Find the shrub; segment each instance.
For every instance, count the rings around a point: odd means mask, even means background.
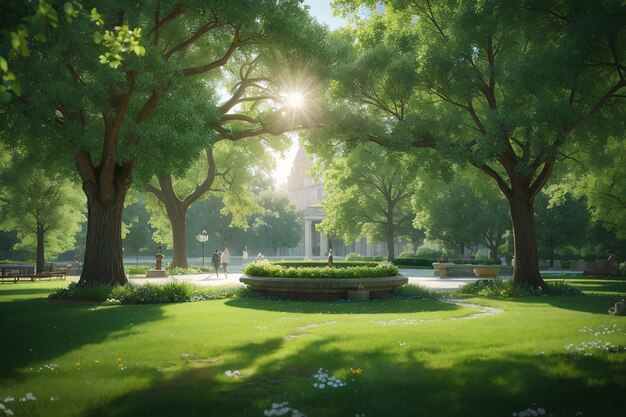
[[[556,283],[547,283],[545,288],[540,287],[536,289],[531,288],[514,284],[512,280],[495,280],[487,281],[483,280],[473,283],[467,284],[459,289],[460,293],[500,298],[521,297],[547,295],[579,295],[583,294],[580,290],[568,284],[565,284],[564,281]]]
[[[126,264],[125,269],[126,274],[131,275],[145,275],[147,272],[151,267],[147,265],[127,265]]]
[[[350,253],[345,256],[345,261],[371,261],[380,262],[385,260],[386,259],[382,256],[365,256],[355,253]]]
[[[327,267],[327,261],[270,261],[272,264],[284,267],[292,267],[296,268],[305,267]],[[333,262],[333,267],[338,268],[342,268],[354,266],[358,266],[373,267],[379,264],[381,262],[361,260],[363,261],[343,261]]]
[[[432,263],[439,261],[436,259],[421,258],[411,257],[405,257],[403,258],[397,258],[394,260],[394,264],[399,265],[409,266],[430,267],[432,268]]]
[[[213,272],[212,271],[211,267],[207,266],[201,267],[203,266],[198,266],[200,267],[190,267],[184,268],[178,267],[172,268],[168,271],[172,275],[189,275],[207,273]]]
[[[113,286],[107,285],[86,286],[70,283],[67,288],[58,289],[53,293],[48,298],[66,300],[103,302],[110,305],[117,304],[146,304],[187,302],[230,298],[245,297],[248,291],[245,287],[201,287],[189,282],[173,280],[164,284],[147,283],[142,285],[130,284]]]
[[[396,298],[407,299],[433,299],[437,297],[432,291],[425,287],[418,285],[411,284],[408,284],[397,287],[394,291],[392,297]]]
[[[268,260],[263,262],[254,262],[249,264],[243,269],[243,273],[250,276],[285,278],[367,278],[394,276],[398,274],[398,268],[394,265],[388,262],[382,262],[376,265],[360,266],[350,266],[338,268],[318,267],[313,266],[303,267],[288,267],[269,262]]]
[[[112,289],[111,285],[102,284],[98,285],[82,285],[72,281],[66,288],[60,288],[49,295],[49,298],[56,299],[66,300],[83,301],[102,302],[109,298],[109,295]]]

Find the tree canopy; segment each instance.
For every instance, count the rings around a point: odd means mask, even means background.
[[[348,144],[368,140],[399,150],[433,148],[452,160],[468,162],[494,181],[509,202],[513,224],[515,251],[514,282],[524,285],[539,286],[544,284],[539,273],[533,207],[534,200],[551,175],[558,158],[577,142],[594,139],[599,145],[609,135],[624,131],[623,91],[626,86],[625,68],[626,6],[619,0],[603,0],[599,2],[544,0],[463,2],[458,0],[434,2],[427,0],[383,0],[384,12],[376,10],[377,1],[338,0],[333,3],[346,13],[363,5],[370,6],[373,14],[359,22],[353,31],[345,31],[337,36],[335,50],[337,57],[330,96],[332,106],[327,118],[328,133],[319,137],[330,137]]]
[[[415,231],[413,225],[414,214],[410,203],[416,190],[417,163],[413,157],[392,152],[375,144],[364,144],[343,156],[335,156],[329,155],[319,163],[317,170],[323,174],[325,198],[323,202],[325,217],[318,227],[326,234],[337,234],[347,243],[353,242],[365,235],[370,242],[385,242],[387,246],[387,256],[389,260],[395,259],[394,240],[403,237],[412,238]]]

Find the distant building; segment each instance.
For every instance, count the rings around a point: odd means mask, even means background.
[[[358,242],[346,246],[340,238],[326,235],[316,230],[315,226],[324,219],[324,211],[321,203],[324,199],[323,182],[317,181],[307,173],[313,164],[301,146],[296,154],[291,171],[287,181],[286,190],[289,200],[301,213],[303,220],[303,230],[301,244],[295,248],[283,248],[279,250],[279,256],[290,256],[310,258],[325,258],[331,247],[335,256],[344,256],[348,253],[354,252],[366,256],[387,256],[386,243],[368,243],[364,237]],[[396,254],[400,253],[404,245],[400,242],[396,242]]]

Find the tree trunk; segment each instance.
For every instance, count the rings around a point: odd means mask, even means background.
[[[36,272],[43,272],[45,268],[45,254],[44,231],[44,225],[38,222],[37,227],[37,235],[36,258]]]
[[[114,197],[106,202],[102,202],[96,197],[92,196],[87,191],[88,217],[88,227],[86,241],[84,263],[79,283],[87,285],[106,284],[117,284],[122,285],[128,282],[124,269],[121,232],[122,216],[126,190],[116,192]]]
[[[513,282],[518,285],[535,288],[546,286],[539,272],[535,223],[533,211],[534,197],[530,193],[527,187],[514,182],[509,200],[513,228],[514,250],[515,256],[513,264]]]
[[[165,204],[167,214],[172,228],[173,244],[173,255],[171,265],[171,267],[188,268],[187,250],[186,229],[186,215],[188,207],[176,198],[170,198],[168,194],[167,198],[168,200]]]
[[[387,254],[387,259],[389,262],[393,262],[395,258],[394,236],[393,230],[387,232],[386,236],[387,246],[388,256]]]

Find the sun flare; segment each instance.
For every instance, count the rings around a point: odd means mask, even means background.
[[[303,93],[299,91],[293,91],[285,94],[285,96],[286,104],[290,107],[295,108],[299,108],[303,106],[305,101],[305,98]]]

